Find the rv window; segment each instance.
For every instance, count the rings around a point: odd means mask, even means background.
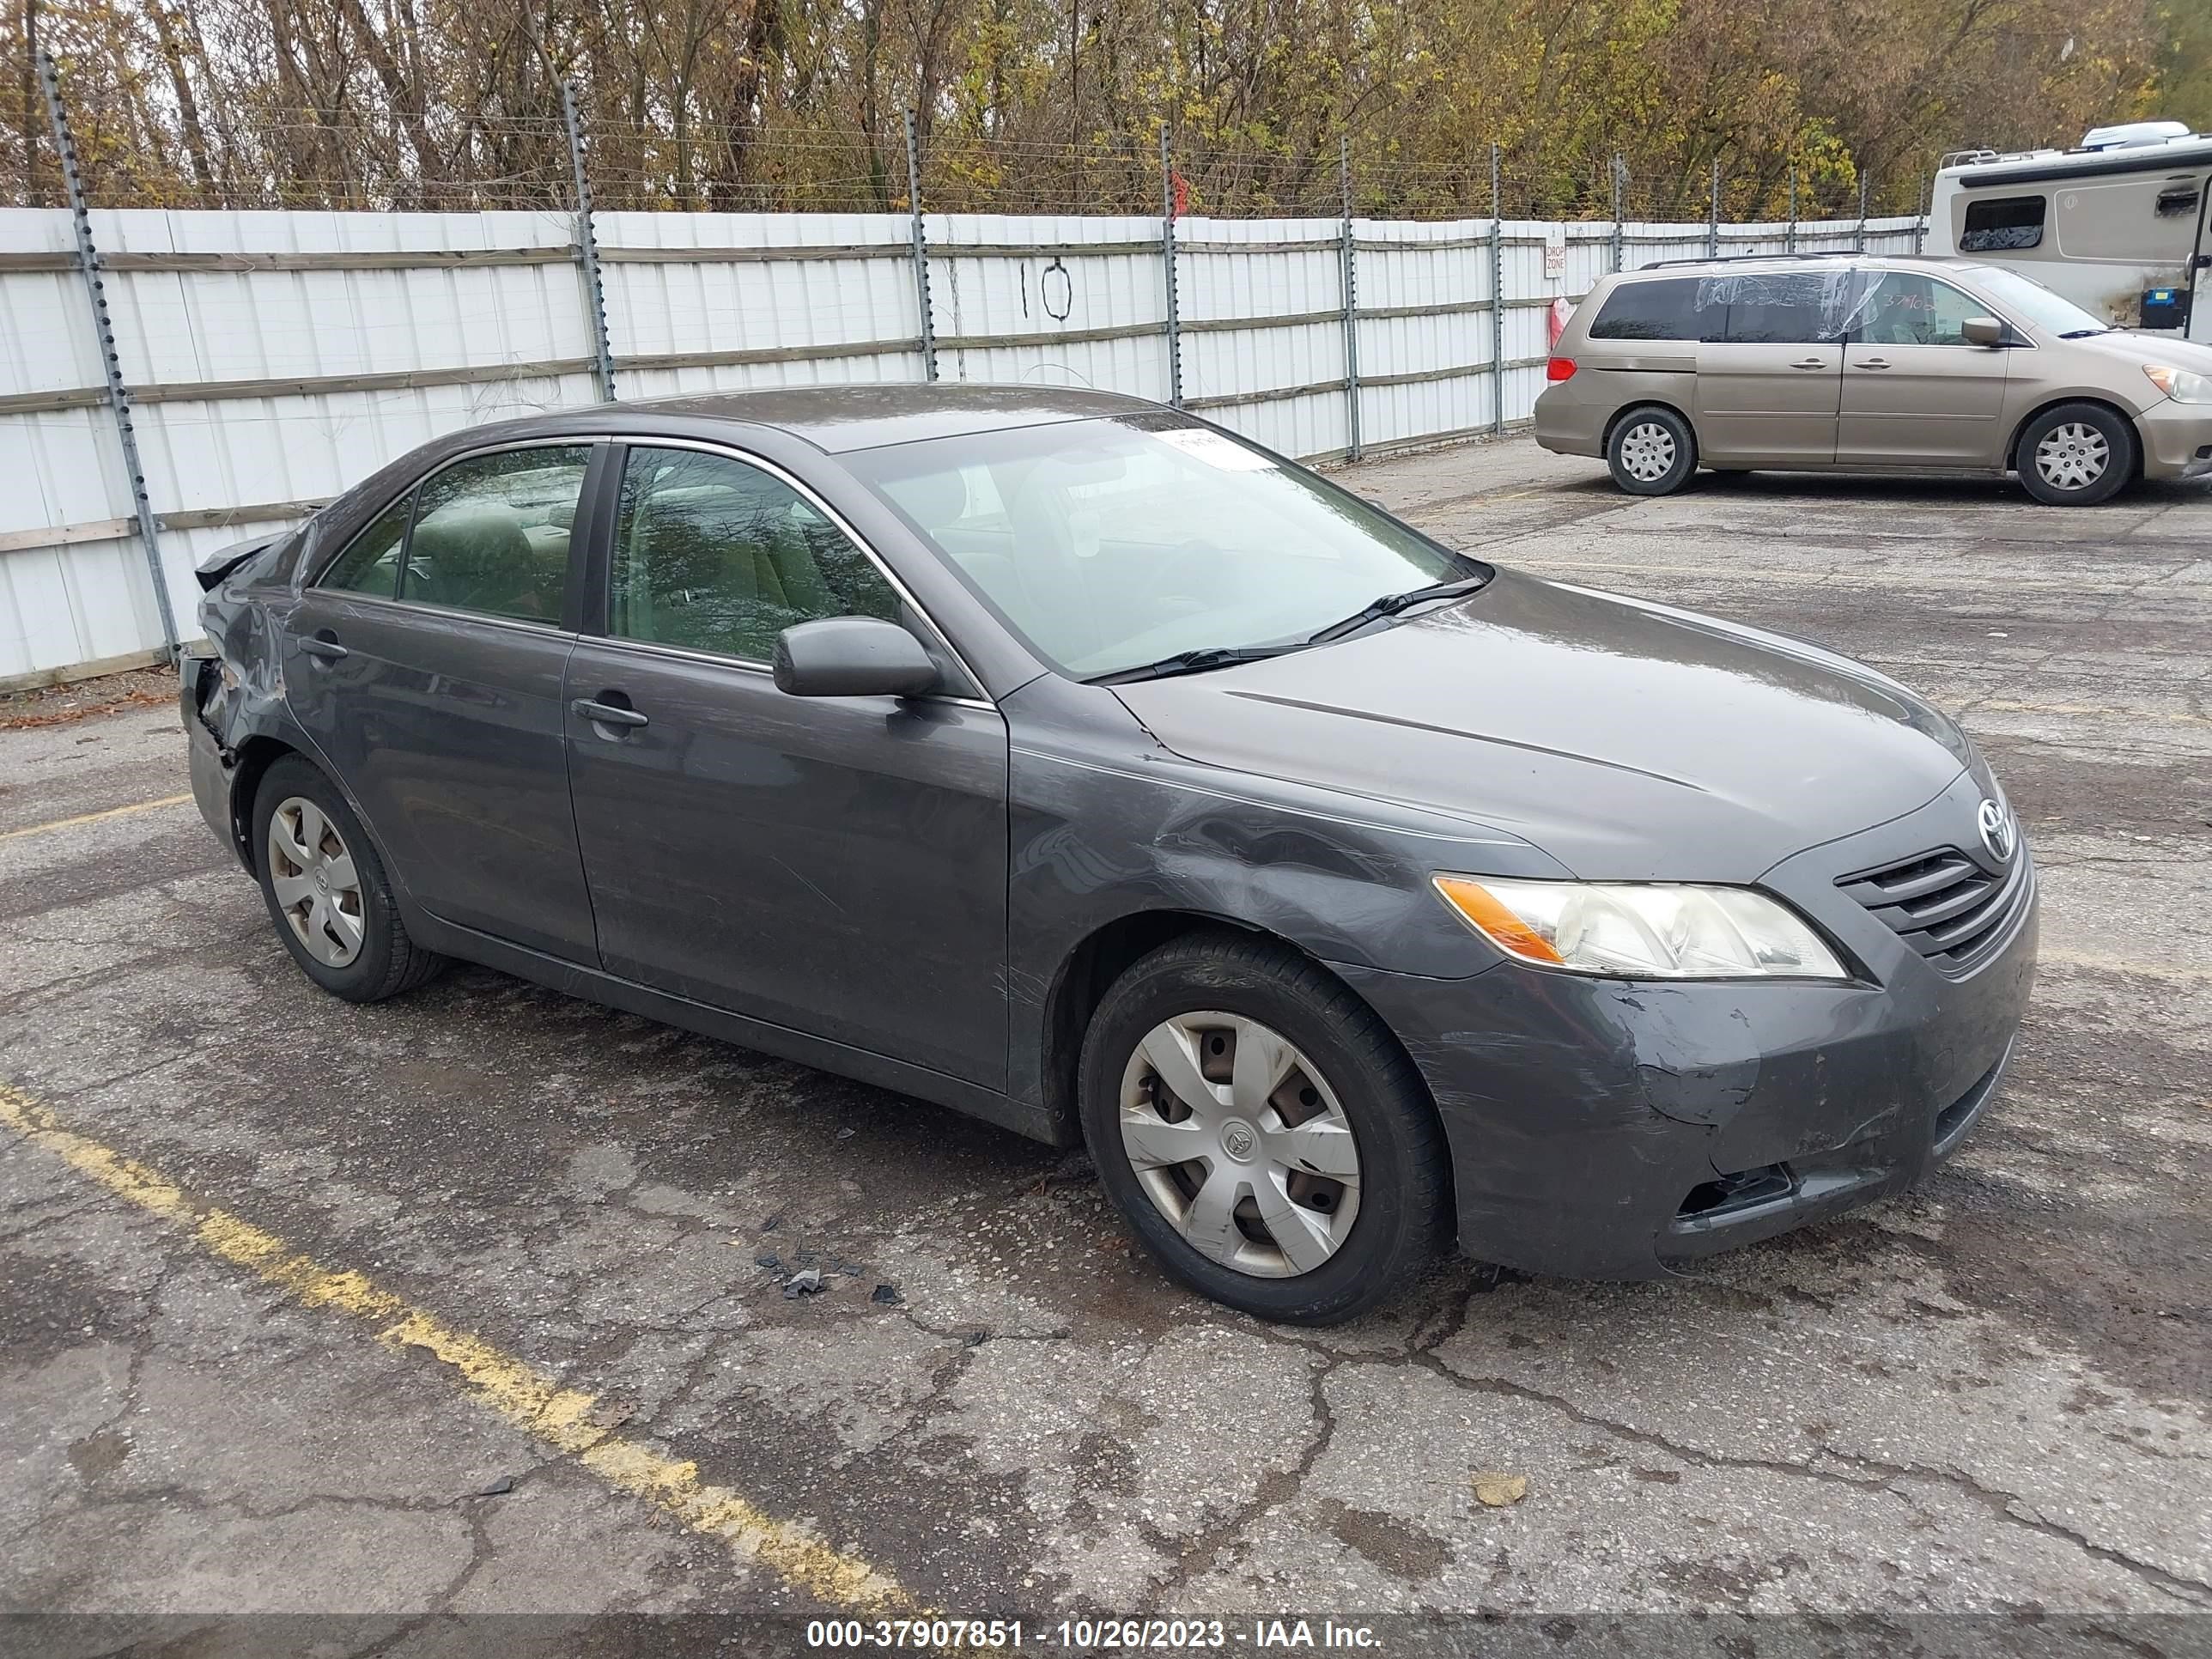
[[[2045,196],[2033,196],[1979,199],[1968,202],[1958,246],[1962,252],[1984,252],[2026,249],[2039,246],[2042,241],[2047,204]]]
[[[2161,190],[2155,201],[2155,212],[2161,216],[2195,214],[2198,206],[2199,187],[2195,180],[2180,180],[2169,185]]]
[[[1611,293],[1589,331],[1589,338],[1599,340],[1644,340],[1697,341],[1706,335],[1705,323],[1718,321],[1717,307],[1710,317],[1700,317],[1698,278],[1672,278],[1623,283]]]

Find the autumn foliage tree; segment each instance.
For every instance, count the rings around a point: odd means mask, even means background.
[[[1731,216],[1783,211],[1793,173],[1807,214],[1851,206],[1865,177],[1878,210],[1911,210],[1942,149],[2073,142],[2087,125],[2160,112],[2212,125],[2212,35],[2201,0],[15,0],[0,55],[16,70],[1,96],[0,200],[52,201],[58,182],[30,61],[36,46],[57,55],[94,196],[111,203],[389,208],[562,204],[569,191],[557,84],[574,83],[592,140],[594,187],[606,206],[889,208],[905,201],[904,111],[915,110],[927,199],[935,206],[1068,211],[1158,210],[1157,135],[1168,125],[1194,211],[1328,210],[1337,202],[1339,135],[1352,136],[1359,210],[1379,214],[1486,212],[1492,144],[1500,146],[1509,212],[1606,216],[1620,156],[1632,216],[1701,216],[1716,163]]]

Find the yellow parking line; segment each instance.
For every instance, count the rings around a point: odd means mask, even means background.
[[[193,800],[193,795],[189,792],[158,799],[94,811],[0,833],[0,842],[25,837],[183,804]]]
[[[0,1084],[0,1121],[120,1198],[189,1230],[195,1242],[216,1257],[250,1272],[307,1306],[349,1316],[389,1347],[421,1349],[438,1363],[460,1390],[491,1413],[585,1467],[609,1485],[651,1504],[693,1533],[721,1540],[735,1553],[761,1563],[792,1587],[833,1607],[878,1617],[913,1617],[928,1611],[889,1576],[763,1511],[735,1491],[701,1481],[696,1463],[672,1459],[596,1425],[599,1402],[592,1395],[556,1386],[531,1364],[411,1305],[356,1272],[331,1269],[229,1212],[198,1203],[158,1172],[62,1125],[52,1113],[19,1089]]]

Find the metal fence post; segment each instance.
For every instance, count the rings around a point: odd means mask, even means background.
[[[1176,242],[1176,203],[1169,128],[1163,121],[1159,137],[1161,178],[1163,194],[1163,247],[1166,328],[1170,405],[1181,409],[1183,400]]]
[[[606,318],[605,294],[593,223],[593,211],[579,116],[571,83],[565,77],[560,83],[562,106],[571,156],[575,191],[577,250],[593,341],[595,380],[601,402],[613,402],[616,398],[613,362]]]
[[[926,380],[933,384],[939,379],[928,276],[927,249],[920,179],[920,163],[917,116],[910,107],[904,112],[904,129],[910,212],[911,254],[919,322],[919,336]]]
[[[1932,206],[1932,177],[1927,177],[1923,179],[1918,206],[1918,216],[1914,230],[1914,252],[1916,255],[1923,254]]]
[[[1706,254],[1709,258],[1717,257],[1719,247],[1719,228],[1721,180],[1721,164],[1717,155],[1713,161],[1711,168]]]
[[[1862,172],[1858,178],[1858,211],[1854,242],[1854,250],[1863,252],[1864,248],[1869,194],[1867,176]]]
[[[1623,217],[1626,167],[1624,157],[1616,153],[1611,159],[1611,198],[1613,223],[1610,252],[1611,270],[1617,274],[1623,270],[1625,260],[1625,228]]]
[[[1789,173],[1789,214],[1785,248],[1789,253],[1795,254],[1797,251],[1799,210],[1798,178],[1798,164],[1793,161],[1790,164]]]
[[[1352,215],[1353,202],[1350,171],[1349,137],[1340,134],[1340,167],[1342,216],[1340,232],[1341,285],[1348,424],[1347,458],[1354,462],[1362,458],[1361,392],[1359,377],[1357,302],[1356,255]]]
[[[77,259],[101,356],[107,398],[132,495],[135,516],[151,580],[162,635],[164,660],[174,660],[180,639],[160,550],[157,525],[146,489],[128,392],[123,379],[98,256],[91,232],[86,197],[52,56],[42,50],[38,56],[37,68],[74,223]]]
[[[1505,425],[1504,336],[1504,295],[1503,290],[1501,150],[1498,143],[1490,146],[1490,179],[1492,204],[1492,219],[1489,240],[1491,337],[1493,404],[1492,433],[1502,435]]]

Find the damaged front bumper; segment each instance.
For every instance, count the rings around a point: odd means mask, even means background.
[[[1960,1146],[1999,1088],[2032,988],[2038,934],[2033,871],[2024,846],[2015,854],[2025,892],[1987,956],[1961,975],[1943,974],[1838,886],[1841,876],[1954,842],[1963,787],[1891,824],[1786,860],[1762,882],[1814,920],[1861,964],[1863,978],[1843,981],[1626,982],[1504,964],[1467,980],[1425,979],[1349,966],[1336,969],[1395,1030],[1429,1085],[1450,1143],[1462,1249],[1475,1258],[1528,1271],[1596,1279],[1653,1278],[1680,1262],[1773,1236],[1910,1187]]]

